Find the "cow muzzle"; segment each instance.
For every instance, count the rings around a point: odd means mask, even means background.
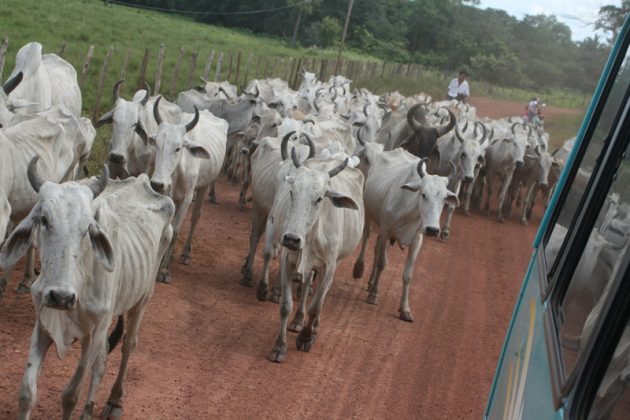
[[[436,236],[439,234],[440,230],[440,228],[434,227],[426,227],[425,230],[425,234],[428,236]]]
[[[155,181],[150,181],[150,185],[152,189],[156,192],[161,194],[164,193],[165,189],[165,187],[164,183]]]
[[[548,184],[546,183],[541,183],[539,184],[540,188],[545,189],[549,188],[548,187]]]
[[[109,156],[109,160],[111,163],[120,164],[125,164],[126,162],[126,160],[124,156],[120,154],[116,153],[110,153]]]
[[[471,176],[465,176],[463,179],[464,182],[467,183],[471,183],[473,181],[473,177]]]
[[[519,168],[523,167],[524,163],[523,161],[516,161],[516,167]]]
[[[77,302],[76,293],[70,290],[61,288],[51,288],[44,293],[44,305],[51,308],[61,310],[70,310],[75,308]]]
[[[302,247],[302,242],[300,237],[294,234],[288,233],[283,235],[282,240],[282,246],[283,246],[291,250],[296,251],[300,250]]]

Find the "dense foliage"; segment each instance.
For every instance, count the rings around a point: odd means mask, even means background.
[[[528,88],[565,88],[592,92],[609,51],[609,43],[616,34],[628,2],[624,1],[621,9],[606,5],[600,14],[599,27],[612,33],[611,40],[601,40],[596,36],[577,43],[572,41],[570,28],[552,16],[539,15],[527,16],[520,20],[500,10],[479,8],[476,0],[356,0],[354,4],[347,39],[349,47],[392,61],[418,63],[450,72],[467,66],[473,78],[482,79],[501,85]],[[347,10],[347,0],[313,0],[306,4],[301,0],[125,0],[139,4],[206,13],[194,16],[198,20],[208,23],[241,28],[257,33],[262,33],[288,39],[295,38],[301,45],[328,47],[338,42]],[[288,5],[296,6],[268,13],[246,14],[207,14],[211,12],[231,13],[282,7]]]

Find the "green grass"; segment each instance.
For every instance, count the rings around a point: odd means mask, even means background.
[[[582,113],[578,115],[557,115],[545,119],[545,128],[550,134],[549,151],[553,151],[559,147],[568,139],[577,135],[584,116]]]

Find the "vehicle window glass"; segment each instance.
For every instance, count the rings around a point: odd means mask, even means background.
[[[630,81],[630,50],[625,58],[600,117],[579,167],[566,198],[563,202],[556,221],[545,247],[545,256],[548,276],[550,274],[557,256],[583,196],[600,153],[611,131],[612,126]]]
[[[630,374],[630,322],[626,327],[617,346],[607,370],[596,394],[589,415],[589,419],[596,420],[602,419],[619,420],[625,420],[630,418]]]
[[[597,220],[580,258],[556,317],[558,323],[561,351],[565,377],[569,377],[600,313],[601,308],[616,272],[625,254],[630,247],[630,162],[625,158],[617,171],[617,177],[607,194],[606,205],[601,207]]]

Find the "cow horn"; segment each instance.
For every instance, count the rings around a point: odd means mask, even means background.
[[[281,142],[281,146],[280,148],[282,161],[285,161],[288,157],[287,148],[287,144],[289,139],[295,132],[296,131],[291,131],[284,136]]]
[[[302,121],[303,125],[305,125],[309,123],[314,124],[315,124],[315,121],[312,119],[306,119]]]
[[[309,154],[307,159],[309,159],[315,157],[316,150],[313,142],[308,134],[304,132],[301,132],[300,135],[303,136],[306,140],[309,147]]]
[[[313,102],[314,107],[317,112],[319,113],[320,111],[320,109],[317,103],[318,99],[317,97],[316,97]]]
[[[483,133],[481,140],[479,140],[479,144],[482,145],[487,138],[488,136],[488,132],[486,127],[485,124],[484,124],[480,122],[476,122],[475,125],[475,131],[478,124],[482,127]]]
[[[365,143],[361,137],[361,128],[363,127],[359,127],[357,131],[357,141],[358,141],[360,145],[365,146]]]
[[[107,165],[104,165],[103,171],[99,177],[96,181],[89,182],[87,185],[91,190],[93,194],[94,199],[100,195],[106,188],[109,177],[109,170]]]
[[[257,84],[255,85],[256,95],[255,93],[254,98],[258,98],[260,94],[259,89]]]
[[[124,81],[124,79],[120,79],[122,80],[119,80],[114,84],[112,92],[113,96],[113,101],[116,102],[118,98],[119,100],[120,94],[120,86]]]
[[[369,104],[365,104],[363,108],[363,112],[366,117],[368,117],[367,111],[368,105]]]
[[[230,97],[226,91],[224,90],[222,86],[218,86],[220,87],[218,88],[220,92],[221,92],[227,97],[225,98],[229,98]]]
[[[153,107],[153,114],[157,124],[159,126],[163,121],[160,115],[159,108],[159,102],[160,102],[162,98],[161,94],[156,100]]]
[[[346,90],[344,86],[342,86],[343,96],[346,96]]]
[[[513,123],[511,127],[511,130],[512,134],[515,134],[515,127],[520,124],[517,122],[515,123]]]
[[[199,77],[202,82],[207,83],[208,83],[208,79],[204,78],[206,77],[200,76],[202,77]]]
[[[419,130],[424,127],[415,119],[414,114],[416,110],[424,105],[425,104],[419,103],[414,105],[409,109],[409,110],[407,114],[407,119],[408,123],[414,132],[415,132]]]
[[[326,90],[324,88],[320,88],[316,90],[315,96],[318,97],[321,95],[321,91],[322,91]]]
[[[464,143],[464,139],[461,134],[457,126],[455,128],[455,132],[456,136],[460,143]]]
[[[23,78],[23,73],[24,72],[20,71],[12,78],[6,81],[3,85],[3,90],[6,95],[8,95],[19,85]]]
[[[291,158],[295,167],[298,168],[301,166],[301,163],[300,163],[296,154],[296,150],[295,147],[292,147],[291,152]]]
[[[35,155],[31,160],[28,166],[27,171],[27,175],[29,182],[34,190],[38,192],[45,181],[41,177],[38,171],[37,167],[37,163],[39,159],[39,155]]]
[[[448,162],[451,167],[451,170],[448,176],[448,179],[449,183],[453,181],[456,175],[457,171],[456,165],[451,161],[449,160]]]
[[[331,93],[333,92],[334,89],[336,93],[336,88],[335,90],[334,86],[330,86],[329,91],[329,93]]]
[[[197,124],[199,120],[199,111],[196,105],[193,105],[195,113],[195,115],[192,121],[191,121],[184,127],[186,128],[186,132],[188,132],[194,128]]]
[[[438,137],[440,137],[452,130],[456,123],[456,119],[452,111],[448,108],[446,108],[447,112],[449,113],[450,119],[448,124],[441,126],[437,127],[436,130]]]
[[[347,158],[345,158],[345,160],[337,166],[329,171],[329,177],[331,178],[337,175],[347,166],[349,159]]]
[[[146,92],[145,96],[144,97],[141,101],[141,105],[146,105],[150,96],[151,92],[150,88],[147,82],[145,82],[144,85]]]
[[[466,120],[465,124],[462,130],[463,132],[467,131],[468,127],[468,120]]]
[[[489,138],[493,138],[494,136],[494,127],[492,127],[490,133]]]
[[[418,163],[417,166],[417,171],[421,179],[422,178],[426,175],[422,167],[423,163],[428,159],[426,158],[421,158]]]

